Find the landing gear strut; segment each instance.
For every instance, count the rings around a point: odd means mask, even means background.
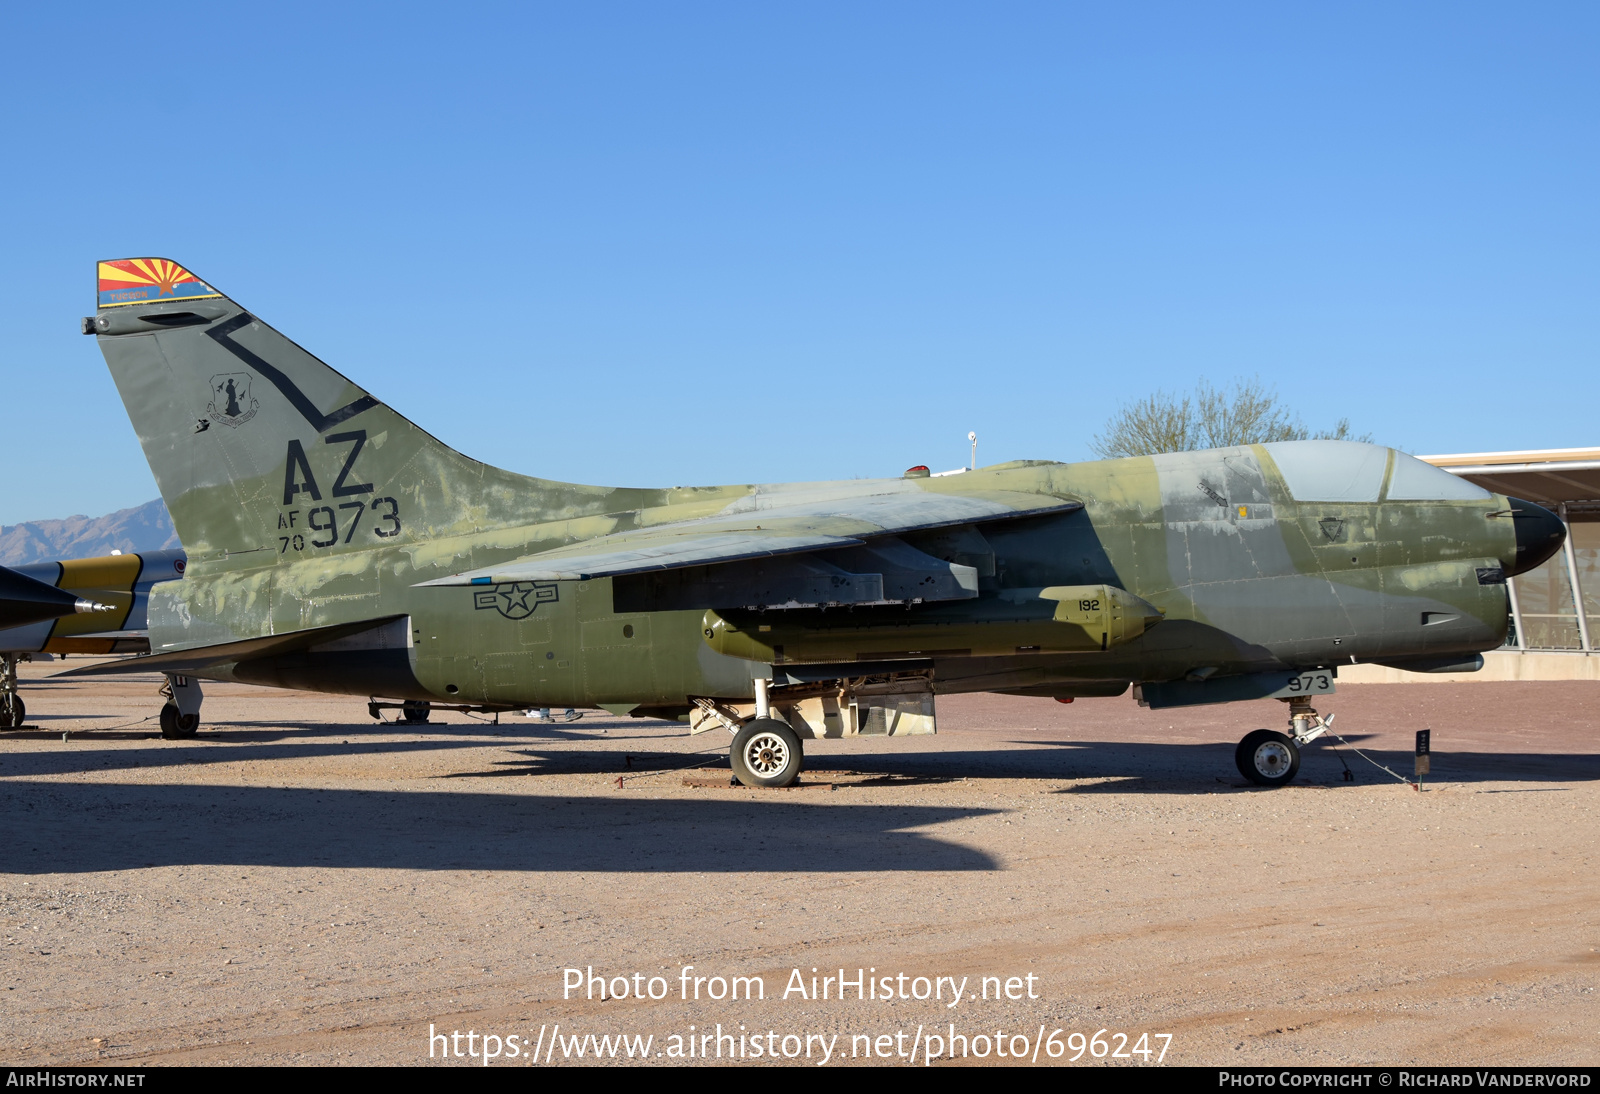
[[[1326,720],[1312,708],[1309,697],[1296,697],[1288,700],[1290,711],[1288,734],[1262,729],[1246,735],[1236,748],[1235,759],[1237,768],[1245,778],[1261,786],[1277,787],[1289,784],[1297,774],[1300,763],[1300,748],[1328,731],[1332,715]]]
[[[25,720],[26,708],[18,692],[18,682],[16,668],[18,657],[14,654],[0,654],[0,730],[11,729],[21,727]]]
[[[707,718],[719,723],[733,735],[729,764],[737,781],[745,786],[755,788],[780,788],[793,784],[804,767],[803,747],[799,736],[787,722],[773,715],[769,701],[768,680],[757,678],[755,682],[755,717],[746,721],[743,712],[714,700],[699,697],[692,700]]]
[[[162,707],[159,718],[162,737],[168,739],[182,739],[195,737],[200,724],[200,709],[203,697],[198,680],[192,677],[169,675],[161,693],[169,697],[167,703]]]

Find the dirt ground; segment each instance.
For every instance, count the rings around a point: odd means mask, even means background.
[[[49,682],[45,664],[23,666],[30,728],[0,735],[0,1021],[7,1063],[428,1063],[480,1064],[490,1044],[498,1067],[590,1062],[678,1063],[676,1052],[798,1064],[962,1062],[995,1065],[1018,1061],[1141,1064],[1217,1064],[1595,1064],[1600,1061],[1600,886],[1595,879],[1600,683],[1345,686],[1320,706],[1353,745],[1409,776],[1413,730],[1433,729],[1433,771],[1419,793],[1346,749],[1311,745],[1295,786],[1262,791],[1237,776],[1232,747],[1247,729],[1283,724],[1278,702],[1148,712],[1126,697],[1072,703],[976,695],[941,699],[938,737],[812,742],[801,786],[765,793],[727,786],[726,736],[592,712],[571,725],[448,714],[419,731],[371,722],[361,700],[207,684],[204,730],[188,743],[159,739],[155,677]],[[563,986],[590,968],[629,997],[592,1000]],[[760,977],[764,999],[711,999],[735,977]],[[896,997],[856,999],[857,969],[874,992]]]

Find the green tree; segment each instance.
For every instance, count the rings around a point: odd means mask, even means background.
[[[1312,433],[1299,417],[1281,403],[1276,393],[1257,377],[1235,381],[1230,389],[1222,389],[1202,379],[1192,393],[1171,393],[1164,390],[1123,405],[1089,445],[1100,458],[1114,458],[1292,440],[1317,439],[1372,441],[1371,434],[1353,435],[1348,419],[1341,419],[1330,429]]]

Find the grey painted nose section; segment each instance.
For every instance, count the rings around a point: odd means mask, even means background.
[[[1556,514],[1534,503],[1509,497],[1514,523],[1516,546],[1514,561],[1506,572],[1513,577],[1533,569],[1554,555],[1562,547],[1566,534],[1565,526]]]

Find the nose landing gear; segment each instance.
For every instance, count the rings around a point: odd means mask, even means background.
[[[1236,748],[1235,759],[1237,768],[1246,779],[1260,786],[1275,787],[1287,785],[1297,774],[1300,763],[1300,748],[1328,731],[1333,717],[1324,718],[1312,708],[1309,697],[1289,698],[1289,734],[1263,729],[1254,731],[1246,735]]]
[[[1293,739],[1287,735],[1272,730],[1260,729],[1247,734],[1236,747],[1235,758],[1237,768],[1245,778],[1261,786],[1274,787],[1285,785],[1292,781],[1298,771],[1300,760],[1299,750]]]

